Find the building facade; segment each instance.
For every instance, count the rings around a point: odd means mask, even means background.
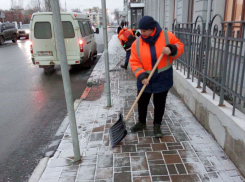
[[[172,25],[175,19],[179,23],[194,22],[198,16],[202,17],[204,22],[209,22],[215,16],[213,15],[219,14],[222,18],[222,20],[227,21],[238,21],[245,20],[245,0],[146,0],[145,3],[144,14],[151,16],[159,22],[161,26],[165,29],[172,30]]]
[[[90,21],[92,24],[92,25],[97,26],[104,24],[103,23],[100,18],[101,16],[102,18],[102,13],[100,13],[92,12],[88,14]]]

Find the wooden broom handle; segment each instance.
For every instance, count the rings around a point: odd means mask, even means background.
[[[133,104],[130,110],[127,115],[125,120],[128,120],[129,117],[136,104],[141,96],[147,85],[143,85],[142,89],[141,90]],[[164,55],[163,52],[158,59],[151,72],[150,71],[150,75],[148,76],[148,80],[149,82],[156,69],[161,60]]]

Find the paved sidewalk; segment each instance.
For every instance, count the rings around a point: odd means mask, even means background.
[[[198,181],[207,182],[211,181],[216,182],[236,182],[245,181],[237,169],[223,151],[216,141],[206,131],[198,122],[189,111],[175,91],[171,90],[168,95],[165,113],[161,128],[165,135],[160,139],[155,138],[153,132],[153,104],[151,100],[148,110],[147,121],[147,130],[143,132],[135,133],[130,132],[121,143],[112,149],[110,145],[108,129],[118,120],[118,116],[121,111],[125,117],[136,98],[136,80],[130,69],[126,71],[118,67],[113,71],[110,72],[111,84],[111,92],[112,108],[106,108],[107,99],[106,94],[104,67],[104,58],[103,56],[96,66],[91,76],[91,80],[95,83],[92,87],[86,99],[82,101],[76,113],[77,122],[82,160],[80,164],[72,164],[73,150],[71,140],[70,128],[68,127],[60,144],[54,156],[50,159],[44,172],[39,182],[136,182],[165,181],[179,182],[183,181],[194,182]],[[109,53],[117,53],[115,60],[116,63],[125,54],[121,49],[116,36],[112,36],[112,41],[116,42],[117,46],[109,46]],[[136,106],[127,123],[128,129],[136,123],[138,114]]]

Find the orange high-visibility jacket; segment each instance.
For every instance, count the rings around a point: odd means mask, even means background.
[[[129,31],[132,35],[133,36],[134,36],[133,31],[130,29],[124,28],[119,32],[118,37],[122,46],[124,45],[122,44],[128,40],[123,36],[123,34],[125,31]]]
[[[172,64],[173,60],[178,58],[183,52],[184,48],[184,44],[180,42],[179,38],[176,38],[174,34],[168,31],[161,30],[160,34],[155,42],[154,46],[151,46],[142,39],[142,37],[138,38],[132,45],[131,50],[131,56],[129,61],[132,71],[138,79],[137,84],[139,91],[143,85],[141,82],[144,78],[147,78],[150,72],[154,66],[157,60],[160,56],[164,47],[174,47],[174,56],[171,52],[171,56],[164,55],[161,61],[158,66],[156,71],[150,81],[150,84],[146,87],[145,92],[156,93],[165,91],[171,88],[173,84],[173,77]],[[156,32],[156,28],[154,31],[152,37]]]

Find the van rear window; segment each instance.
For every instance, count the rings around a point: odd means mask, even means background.
[[[50,22],[36,22],[34,28],[34,37],[37,39],[51,39],[52,37],[51,26]]]
[[[75,36],[75,35],[72,23],[69,21],[62,21],[63,30],[64,36],[64,38],[74,38]]]

